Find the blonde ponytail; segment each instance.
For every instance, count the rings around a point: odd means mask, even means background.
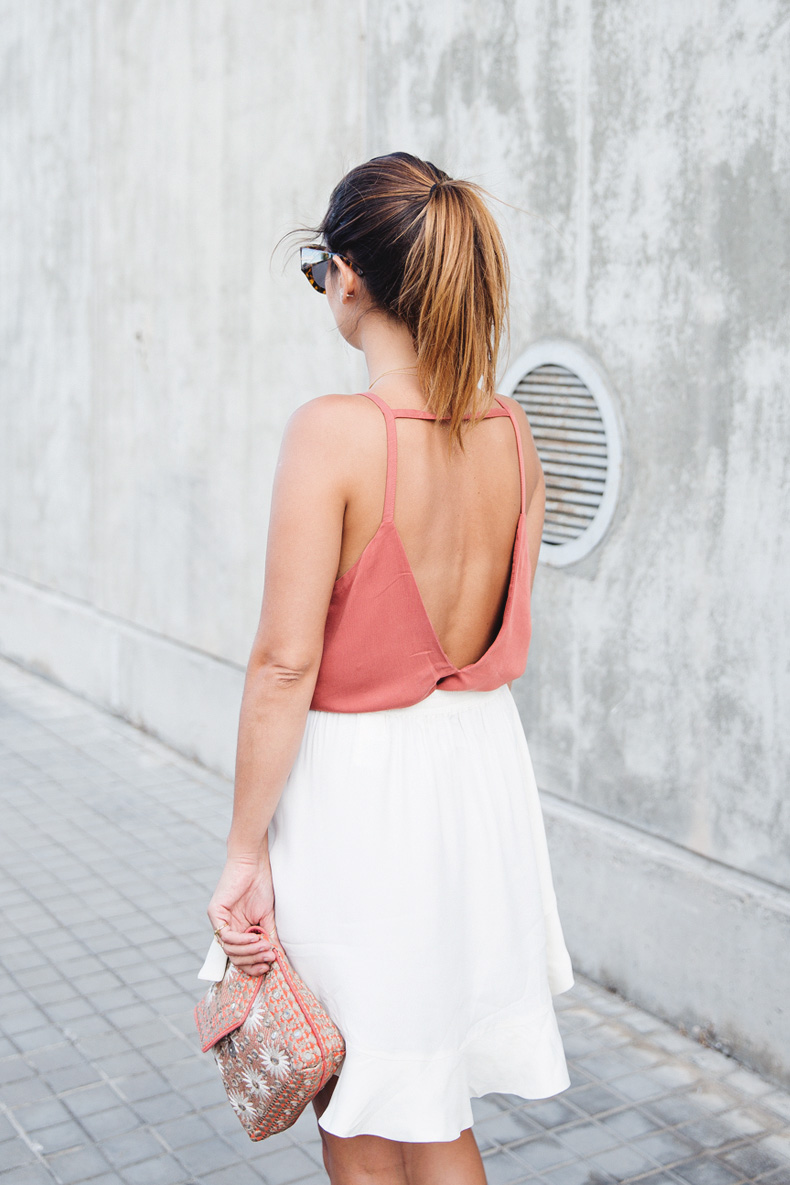
[[[408,253],[399,303],[400,315],[412,327],[418,359],[418,378],[426,394],[427,407],[440,419],[449,418],[450,437],[463,447],[464,416],[470,424],[489,410],[494,397],[499,346],[507,327],[509,272],[503,238],[478,186],[470,182],[447,180],[433,185],[419,232]]]

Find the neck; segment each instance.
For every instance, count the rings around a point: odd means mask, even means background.
[[[363,320],[359,334],[359,345],[364,354],[368,372],[368,382],[374,382],[379,376],[386,375],[374,386],[377,393],[389,391],[398,392],[399,398],[407,396],[419,405],[424,405],[424,397],[416,377],[417,355],[410,332],[404,324],[384,315],[369,314]],[[384,375],[389,371],[397,372]]]

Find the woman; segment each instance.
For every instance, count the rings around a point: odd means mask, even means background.
[[[479,1185],[486,1180],[472,1130],[470,1098],[494,1091],[541,1099],[566,1089],[569,1079],[551,996],[572,987],[573,976],[556,909],[541,812],[527,745],[509,685],[525,668],[530,632],[530,597],[544,514],[544,478],[525,414],[516,402],[494,394],[497,351],[507,312],[507,264],[501,236],[478,188],[406,153],[392,153],[355,168],[336,186],[317,235],[326,246],[302,249],[302,271],[327,300],[342,336],[364,354],[371,382],[366,393],[320,396],[302,405],[288,421],[274,483],[262,612],[246,676],[239,731],[234,805],[227,864],[207,912],[233,964],[254,975],[269,968],[272,949],[243,930],[257,922],[275,936],[346,1038],[346,1061],[315,1100],[327,1171],[335,1185],[374,1180],[391,1185]]]

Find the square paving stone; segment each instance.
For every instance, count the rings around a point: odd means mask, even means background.
[[[591,1173],[596,1165],[613,1177],[618,1182],[625,1181],[649,1170],[655,1165],[648,1157],[633,1148],[622,1146],[596,1154],[589,1159],[589,1165]]]
[[[755,1143],[743,1145],[730,1151],[720,1153],[719,1158],[727,1164],[741,1170],[745,1174],[749,1174],[754,1177],[773,1169],[784,1168],[790,1181],[790,1168],[781,1156],[775,1154]]]
[[[209,1082],[217,1078],[217,1066],[212,1056],[199,1051],[190,1057],[182,1058],[180,1062],[162,1068],[162,1073],[173,1086],[179,1090],[183,1087],[190,1087],[201,1082]]]
[[[616,1084],[617,1091],[627,1099],[636,1102],[642,1102],[649,1099],[653,1099],[668,1093],[668,1088],[657,1079],[654,1073],[637,1072],[626,1075],[617,1079]]]
[[[61,1033],[59,1043],[53,1044],[46,1048],[42,1048],[28,1054],[28,1060],[36,1069],[40,1073],[44,1074],[64,1068],[70,1068],[82,1064],[86,1064],[86,1060],[80,1051],[71,1042],[65,1041]]]
[[[315,1164],[301,1148],[291,1147],[264,1156],[258,1163],[266,1181],[266,1185],[285,1185],[285,1181],[294,1181],[315,1172]]]
[[[664,1170],[659,1170],[654,1173],[638,1178],[638,1185],[677,1185],[680,1179],[672,1172]]]
[[[107,1085],[103,1084],[97,1086],[91,1086],[68,1094],[63,1101],[68,1110],[78,1118],[99,1113],[109,1109],[118,1107],[121,1102],[118,1095]]]
[[[665,1064],[653,1067],[650,1075],[667,1089],[674,1089],[691,1085],[700,1080],[700,1075],[697,1068],[683,1061],[677,1060]]]
[[[742,1138],[742,1134],[737,1133],[728,1122],[728,1116],[719,1117],[708,1117],[680,1125],[676,1129],[678,1134],[694,1141],[702,1147],[708,1149],[716,1149],[721,1148]]]
[[[596,1122],[588,1121],[566,1129],[558,1136],[562,1144],[577,1156],[585,1157],[612,1147],[620,1143],[615,1133]]]
[[[241,1156],[231,1146],[212,1133],[212,1138],[198,1143],[191,1143],[181,1148],[178,1153],[178,1159],[198,1177],[238,1161]]]
[[[562,1037],[564,1050],[567,1058],[573,1060],[600,1053],[602,1049],[601,1039],[595,1037],[595,1030],[580,1030],[563,1033]],[[560,1028],[562,1028],[561,1015],[560,1013]]]
[[[772,1084],[745,1068],[739,1067],[725,1079],[726,1085],[740,1094],[755,1097],[763,1096],[772,1092],[774,1088]]]
[[[86,1146],[78,1150],[59,1153],[47,1158],[47,1162],[56,1176],[65,1185],[76,1185],[109,1170],[111,1166],[94,1147]]]
[[[94,1141],[99,1141],[114,1136],[130,1132],[141,1126],[141,1122],[137,1115],[131,1109],[121,1106],[116,1106],[93,1115],[84,1115],[80,1121],[83,1127]]]
[[[236,1136],[241,1132],[249,1144],[249,1139],[244,1132],[239,1120],[228,1103],[227,1098],[223,1097],[224,1099],[205,1109],[201,1113],[201,1118],[210,1123],[213,1129],[222,1135],[227,1137]],[[265,1142],[270,1143],[270,1139]]]
[[[92,1004],[81,995],[67,1001],[47,1004],[46,1009],[50,1018],[59,1024],[68,1024],[75,1019],[92,1015],[94,1011]]]
[[[21,1056],[17,1055],[8,1058],[0,1064],[0,1084],[12,1083],[35,1076],[36,1070]]]
[[[790,1095],[782,1091],[775,1091],[770,1094],[761,1097],[760,1102],[762,1108],[767,1108],[774,1114],[783,1119],[790,1121]]]
[[[717,1114],[737,1107],[743,1101],[723,1084],[712,1086],[706,1083],[692,1089],[689,1093],[689,1097],[710,1113]]]
[[[480,1123],[476,1129],[489,1143],[507,1144],[542,1132],[540,1126],[520,1111],[515,1110],[507,1112],[501,1112],[497,1115]]]
[[[175,1185],[192,1180],[192,1174],[180,1165],[175,1158],[164,1155],[157,1158],[142,1162],[125,1168],[123,1174],[125,1185]]]
[[[619,1053],[636,1069],[644,1069],[652,1067],[666,1056],[664,1052],[648,1044],[646,1040],[639,1039],[626,1046],[620,1048]]]
[[[236,1164],[214,1172],[202,1175],[200,1179],[201,1185],[261,1185],[262,1177],[253,1167],[242,1164]]]
[[[615,1109],[622,1108],[624,1104],[623,1099],[602,1085],[590,1085],[568,1093],[567,1098],[575,1106],[590,1115],[595,1115]]]
[[[529,1118],[535,1121],[542,1127],[546,1129],[553,1129],[563,1125],[581,1121],[583,1113],[559,1098],[555,1098],[530,1105],[524,1112]]]
[[[13,1168],[6,1172],[0,1172],[0,1185],[52,1185],[53,1179],[49,1171],[39,1163],[33,1163],[28,1165]]]
[[[649,1115],[655,1116],[662,1121],[662,1125],[674,1126],[692,1120],[710,1118],[710,1110],[703,1105],[693,1093],[686,1091],[666,1095],[659,1099],[650,1100],[644,1103],[643,1110]]]
[[[108,1078],[114,1078],[127,1077],[147,1072],[151,1068],[148,1062],[139,1052],[132,1050],[126,1050],[125,1052],[113,1054],[109,1056],[95,1059],[95,1065],[102,1074]]]
[[[0,1088],[0,1100],[13,1110],[27,1104],[44,1100],[53,1096],[53,1091],[49,1084],[39,1077],[35,1077],[7,1084]]]
[[[694,1159],[675,1167],[674,1171],[681,1180],[688,1185],[731,1185],[742,1180],[742,1175],[738,1170],[725,1166],[719,1159],[706,1155]]]
[[[617,1050],[602,1050],[579,1058],[577,1064],[587,1073],[600,1080],[608,1080],[629,1074],[633,1071],[633,1067],[625,1057]]]
[[[676,1135],[669,1131],[666,1131],[638,1138],[632,1142],[631,1146],[636,1150],[652,1159],[659,1164],[668,1165],[674,1162],[687,1160],[701,1151],[699,1145]]]
[[[197,1043],[189,1042],[179,1037],[171,1036],[170,1040],[147,1046],[145,1050],[145,1056],[149,1062],[158,1068],[168,1067],[171,1073],[176,1071],[181,1066],[186,1073],[191,1070],[197,1075],[206,1063],[213,1064],[213,1059],[196,1056]]]
[[[527,1181],[532,1174],[524,1163],[518,1161],[504,1151],[499,1151],[486,1156],[483,1161],[486,1178],[488,1185],[514,1185],[518,1182]],[[232,1185],[229,1180],[228,1185]]]
[[[47,1154],[84,1146],[90,1142],[86,1133],[79,1124],[73,1120],[40,1129],[35,1135],[35,1141],[42,1153]]]
[[[170,1148],[175,1150],[208,1140],[218,1140],[215,1131],[204,1119],[197,1115],[186,1114],[182,1117],[159,1123],[156,1128],[158,1134]]]
[[[150,1124],[156,1126],[168,1120],[173,1120],[181,1118],[194,1112],[194,1108],[191,1103],[178,1093],[171,1092],[142,1100],[138,1100],[135,1104],[136,1111]]]
[[[197,1085],[184,1088],[182,1092],[183,1096],[190,1101],[195,1109],[199,1111],[226,1097],[221,1078],[217,1075],[215,1079]]]
[[[657,1131],[663,1124],[635,1108],[605,1115],[598,1119],[599,1123],[623,1141],[634,1139],[638,1136]]]
[[[123,1034],[114,1029],[107,1029],[104,1033],[83,1036],[78,1042],[81,1052],[87,1057],[93,1060],[128,1052],[132,1047]]]
[[[31,1009],[19,1008],[20,1003],[24,1003],[24,996],[21,1001],[17,992],[10,999],[6,1010],[3,1016],[2,1027],[5,1035],[14,1038],[16,1044],[20,1046],[19,1038],[23,1034],[35,1032],[47,1026],[47,1018],[44,1012],[37,1008]]]
[[[146,1127],[138,1127],[137,1129],[102,1140],[99,1147],[107,1160],[114,1168],[118,1169],[159,1156],[165,1151],[162,1146]]]
[[[595,1080],[593,1076],[580,1068],[576,1062],[569,1060],[567,1066],[570,1083],[570,1088],[576,1088],[594,1083]]]
[[[97,1177],[91,1178],[89,1185],[126,1185],[122,1178],[114,1172],[101,1174]]]
[[[589,1166],[586,1162],[578,1161],[572,1164],[559,1167],[553,1170],[545,1172],[538,1178],[530,1178],[530,1185],[534,1182],[540,1185],[608,1185],[615,1180],[601,1169],[595,1169],[592,1174]]]
[[[82,1062],[78,1064],[49,1072],[45,1076],[47,1081],[55,1093],[60,1093],[100,1081],[100,1076],[97,1070],[87,1062]]]
[[[46,1007],[52,1004],[61,1003],[78,998],[78,993],[70,984],[61,982],[54,982],[34,988],[32,994],[38,1003]]]
[[[100,1014],[91,1011],[89,1013],[70,1021],[65,1022],[63,1026],[64,1032],[68,1032],[69,1038],[78,1042],[81,1047],[82,1040],[107,1035],[115,1031],[112,1025]]]
[[[112,990],[89,994],[95,1010],[106,1016],[115,1015],[120,1009],[129,1009],[138,1005],[140,1001],[138,996],[133,989],[125,985],[120,985]]]
[[[44,1101],[19,1108],[15,1113],[15,1118],[27,1134],[34,1133],[45,1128],[68,1121],[71,1117],[65,1104],[56,1098],[50,1098]]]
[[[542,1135],[518,1145],[510,1146],[507,1150],[530,1169],[535,1172],[554,1167],[564,1162],[569,1162],[576,1159],[575,1155],[557,1139],[549,1135]]]
[[[172,1038],[173,1034],[167,1021],[159,1018],[144,1023],[132,1026],[124,1030],[124,1036],[132,1048],[143,1049],[152,1045],[157,1045]],[[192,1020],[192,1026],[194,1031],[194,1020]]]
[[[758,1105],[752,1105],[746,1107],[738,1108],[733,1111],[727,1112],[724,1120],[731,1129],[739,1135],[754,1136],[774,1131],[786,1125],[778,1123],[776,1117],[772,1116],[770,1112]]]
[[[147,1073],[118,1079],[115,1084],[119,1092],[127,1101],[132,1102],[153,1097],[167,1093],[171,1087],[160,1074],[151,1071]]]
[[[35,1154],[20,1137],[3,1142],[0,1146],[0,1171],[4,1172],[8,1170],[16,1169],[17,1167],[35,1162],[36,1158]]]
[[[104,1019],[124,1032],[128,1027],[155,1019],[157,1013],[146,1003],[135,1003],[128,1006],[110,1010],[106,1012]]]
[[[773,1134],[763,1138],[759,1142],[760,1147],[765,1151],[771,1154],[776,1154],[782,1163],[790,1170],[790,1131],[786,1128],[780,1132],[778,1131]]]

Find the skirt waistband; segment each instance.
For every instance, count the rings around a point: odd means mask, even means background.
[[[470,689],[450,691],[436,688],[425,698],[411,705],[358,713],[336,713],[313,709],[310,711],[318,715],[361,716],[373,717],[410,716],[433,714],[453,714],[466,709],[496,703],[498,699],[512,698],[512,692],[506,683],[495,689],[491,690]]]

